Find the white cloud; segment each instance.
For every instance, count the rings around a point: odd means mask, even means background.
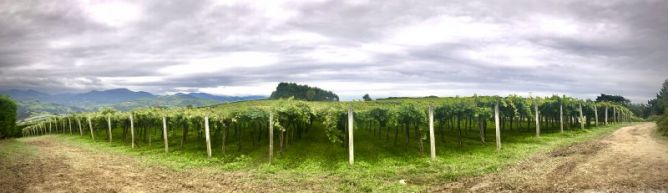
[[[271,91],[275,90],[275,88],[278,83],[260,83],[258,84],[253,84],[241,86],[223,86],[211,87],[195,88],[200,92],[208,93],[218,95],[240,96],[249,95],[263,95],[268,96]]]
[[[213,73],[219,73],[227,70],[231,70],[241,68],[254,68],[266,66],[273,64],[279,61],[279,58],[273,54],[260,52],[233,52],[231,53],[226,53],[219,56],[192,59],[184,64],[168,66],[159,70],[161,74],[169,76],[178,76],[202,74]]]
[[[370,63],[373,59],[371,54],[353,47],[347,47],[327,45],[321,45],[316,47],[311,51],[304,53],[303,56],[307,58],[315,61],[319,63]]]
[[[136,21],[140,19],[142,15],[142,12],[139,6],[131,3],[114,1],[82,1],[82,8],[91,20],[103,24],[113,27],[122,27],[128,24]]]
[[[320,34],[312,32],[304,31],[292,30],[294,31],[289,31],[281,34],[271,35],[269,38],[270,41],[277,42],[284,44],[293,45],[311,45],[330,41],[330,38],[324,36]]]
[[[443,43],[455,43],[472,40],[492,38],[502,35],[501,34],[500,28],[494,24],[476,20],[475,18],[464,16],[459,16],[439,15],[416,23],[405,27],[400,27],[391,32],[386,42],[400,45],[411,46],[425,46]]]
[[[477,61],[484,65],[491,66],[519,67],[523,68],[536,67],[541,67],[549,65],[548,61],[544,60],[547,56],[560,53],[552,53],[546,48],[525,42],[510,42],[512,43],[499,44],[483,45],[475,48],[457,51],[457,54],[472,61]]]

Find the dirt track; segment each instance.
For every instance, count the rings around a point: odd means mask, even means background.
[[[436,187],[431,191],[438,192],[668,192],[668,145],[665,140],[652,136],[655,126],[653,122],[619,129],[609,136],[602,139],[573,145],[569,147],[556,150],[547,154],[538,155],[517,164],[501,172],[479,177],[466,178]]]
[[[27,143],[33,150],[22,152],[13,152],[11,158],[0,159],[0,192],[265,192],[322,191],[318,184],[294,184],[289,186],[270,183],[266,180],[260,180],[248,173],[236,172],[211,171],[204,168],[178,171],[162,167],[148,166],[134,157],[105,152],[97,152],[66,144],[54,137],[42,137],[23,139],[21,143]],[[537,155],[508,168],[498,173],[477,177],[466,178],[434,187],[431,191],[442,192],[639,192],[668,192],[668,144],[651,135],[655,124],[649,123],[619,129],[609,136],[602,139],[574,145],[545,154]],[[0,141],[0,146],[7,142]]]
[[[244,173],[222,172],[210,172],[203,169],[198,169],[183,171],[177,171],[165,168],[148,166],[129,156],[105,153],[99,153],[64,144],[49,136],[25,140],[25,142],[36,148],[39,154],[33,156],[19,153],[12,160],[6,159],[0,159],[0,192],[234,192],[245,191],[259,192],[274,191],[276,186],[272,184],[254,184],[252,177]]]

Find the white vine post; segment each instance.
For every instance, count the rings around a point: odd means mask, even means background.
[[[204,123],[205,121],[205,132],[206,142],[207,152],[208,158],[211,158],[212,154],[211,148],[209,128],[209,120],[208,116],[205,116]]]
[[[166,118],[165,116],[162,117],[163,129],[163,136],[164,140],[165,152],[167,153],[169,152],[168,141],[167,129]]]
[[[80,136],[83,136],[83,134],[81,122],[79,117],[75,118],[77,119],[78,127],[80,132]]]
[[[352,107],[349,107],[348,110],[348,133],[349,159],[349,164],[352,165],[353,165],[354,161],[354,138],[353,132],[354,128],[353,121],[353,112]]]
[[[69,129],[69,133],[72,134],[72,126],[70,118],[68,116],[67,120],[68,120]]]
[[[52,126],[50,118],[49,120],[49,134],[53,133],[52,132]]]
[[[540,137],[540,128],[539,115],[538,104],[537,100],[534,104],[535,110],[535,116],[536,132],[536,137]]]
[[[87,118],[90,131],[91,135],[93,141],[95,141],[93,130],[91,120],[89,116],[88,118]]]
[[[579,107],[579,116],[580,114],[579,121],[581,129],[584,129],[584,117],[583,112],[582,105],[580,102]]]
[[[135,134],[134,130],[133,117],[131,113],[129,116],[130,123],[131,137],[131,147],[134,148],[135,148]]]
[[[495,115],[495,123],[496,141],[496,146],[497,152],[499,152],[501,148],[500,126],[499,113],[499,106],[498,101],[495,105],[494,111]]]
[[[563,115],[563,102],[561,102],[560,105],[560,132],[563,133],[564,131]]]
[[[273,114],[270,110],[269,115],[269,153],[268,151],[269,157],[269,161],[270,165],[272,163],[273,155],[273,129]]]
[[[598,116],[597,106],[595,103],[593,107],[594,108],[595,118],[595,126],[598,127],[598,121],[599,123]]]
[[[617,116],[618,116],[616,109],[616,107],[613,107],[613,122],[616,123],[618,122]]]
[[[107,115],[108,131],[109,137],[109,141],[111,144],[112,140],[112,133],[111,126],[110,115]]]
[[[434,127],[434,115],[433,108],[430,104],[429,109],[429,130],[430,142],[431,158],[432,160],[436,160],[436,150],[435,146]]]
[[[605,121],[604,119],[605,123],[606,127],[608,124],[608,110],[609,112],[608,107],[607,105],[605,108]]]

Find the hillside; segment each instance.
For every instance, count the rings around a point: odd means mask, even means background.
[[[15,89],[0,91],[0,95],[8,95],[17,102],[17,118],[20,120],[36,116],[55,114],[62,114],[89,111],[95,111],[104,107],[111,107],[118,110],[126,111],[138,108],[153,107],[159,106],[162,107],[208,106],[221,103],[262,99],[267,98],[264,96],[253,95],[249,96],[226,96],[214,95],[206,93],[179,93],[172,95],[156,95],[148,92],[140,91],[133,91],[123,88],[98,91],[96,90],[83,93],[71,93],[49,94],[33,90],[23,90]]]

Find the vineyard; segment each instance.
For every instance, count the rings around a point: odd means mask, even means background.
[[[502,151],[503,138],[507,135],[531,134],[540,137],[541,133],[590,128],[617,122],[626,122],[636,120],[631,112],[623,106],[605,102],[597,103],[563,96],[525,98],[518,96],[499,97],[493,96],[464,97],[404,99],[390,99],[362,102],[308,102],[289,99],[240,102],[200,108],[149,108],[126,112],[120,112],[110,109],[94,112],[64,115],[35,121],[22,131],[25,136],[53,134],[81,135],[99,142],[120,142],[130,147],[164,148],[164,152],[183,151],[206,152],[207,156],[235,156],[261,150],[267,152],[265,156],[259,156],[268,162],[288,150],[293,143],[301,141],[325,141],[331,144],[331,148],[348,150],[350,164],[354,163],[355,143],[361,141],[378,145],[374,151],[403,148],[404,152],[417,152],[419,156],[428,153],[436,160],[438,148],[456,148],[465,145],[464,140],[477,140],[481,145],[490,142],[496,143],[497,151]],[[456,147],[448,147],[444,142],[451,142]]]

